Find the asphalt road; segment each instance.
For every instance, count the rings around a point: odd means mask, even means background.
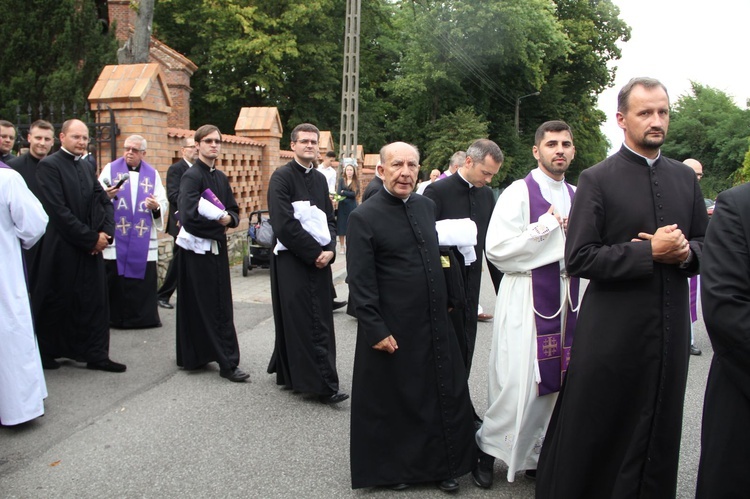
[[[129,365],[124,375],[85,370],[85,365],[67,362],[57,371],[45,371],[49,394],[45,416],[20,427],[0,427],[0,497],[125,497],[166,498],[187,497],[320,498],[397,496],[415,498],[440,497],[444,494],[432,486],[413,487],[404,492],[376,489],[351,491],[349,473],[349,401],[330,408],[304,396],[281,390],[265,371],[273,348],[274,331],[267,270],[256,269],[243,279],[239,266],[233,269],[235,316],[242,356],[241,367],[251,375],[251,383],[233,384],[219,377],[216,365],[196,374],[182,371],[175,366],[175,311],[160,310],[163,328],[137,331],[111,330],[111,358]],[[687,391],[678,491],[679,498],[693,497],[700,449],[700,422],[705,381],[712,352],[701,322],[695,334],[704,355],[692,358]],[[490,491],[476,488],[468,475],[460,479],[460,497],[495,498],[533,498],[535,483],[518,474],[514,483],[506,483],[504,466],[498,461],[495,468],[495,485]],[[356,323],[342,311],[334,313],[338,350],[338,367],[342,390],[350,391]],[[487,356],[493,324],[481,322],[470,386],[477,410],[486,407]],[[486,272],[480,302],[488,313],[494,310],[493,292]],[[338,296],[346,297],[342,260],[336,266]]]

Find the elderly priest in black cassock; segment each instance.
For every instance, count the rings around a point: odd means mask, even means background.
[[[399,490],[414,484],[434,482],[444,491],[454,491],[460,486],[455,479],[470,471],[476,455],[473,418],[464,364],[448,315],[448,295],[442,269],[435,224],[435,203],[426,197],[412,194],[419,167],[419,153],[413,145],[397,142],[382,148],[380,169],[385,187],[351,213],[347,239],[347,267],[351,294],[354,298],[358,326],[353,378],[351,420],[351,476],[353,488],[384,486]]]
[[[234,382],[243,382],[250,376],[239,368],[240,352],[233,317],[233,305],[227,245],[226,227],[236,227],[239,223],[239,209],[226,175],[215,167],[215,163],[220,153],[222,137],[218,128],[213,125],[204,125],[196,130],[194,138],[198,151],[198,160],[181,176],[178,209],[182,227],[175,242],[183,249],[178,263],[177,328],[177,365],[187,370],[201,369],[209,362],[218,362],[220,376]]]

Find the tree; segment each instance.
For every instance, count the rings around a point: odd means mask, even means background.
[[[134,2],[131,0],[131,8],[136,9],[136,17],[135,21],[134,32],[125,43],[118,51],[118,60],[119,64],[149,63],[149,52],[152,30],[152,26],[155,0],[141,0]]]
[[[662,153],[681,161],[691,157],[699,160],[704,166],[704,176],[700,184],[705,196],[713,198],[720,192],[732,186],[737,173],[742,167],[748,147],[748,137],[750,137],[750,110],[739,108],[725,92],[692,81],[690,94],[678,97],[670,117],[670,124],[667,139],[662,148]]]
[[[91,0],[6,0],[3,5],[3,21],[0,25],[0,37],[3,41],[2,52],[0,59],[0,116],[15,122],[16,105],[24,112],[29,104],[35,109],[39,104],[54,105],[58,110],[64,103],[69,110],[73,105],[82,110],[89,94],[104,65],[115,63],[117,44],[113,36],[106,31],[106,25],[98,20],[95,2]]]

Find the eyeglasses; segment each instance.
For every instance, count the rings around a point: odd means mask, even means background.
[[[210,145],[213,144],[221,144],[222,142],[222,140],[220,139],[216,139],[211,138],[207,139],[203,139],[200,141]]]
[[[196,147],[196,145],[191,145],[189,146],[184,146],[184,148],[189,149],[195,149]]]
[[[145,149],[142,149],[134,147],[125,147],[124,150],[126,152],[136,153],[145,152]]]

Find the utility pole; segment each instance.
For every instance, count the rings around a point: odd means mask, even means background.
[[[346,27],[344,46],[340,134],[340,152],[342,160],[338,166],[341,170],[345,158],[356,158],[358,134],[358,108],[359,74],[360,20],[360,14],[361,0],[347,0]]]
[[[520,110],[519,112],[520,105],[520,101],[525,98],[538,95],[541,93],[538,91],[533,93],[521,96],[516,99],[515,114],[515,127],[516,135],[518,136],[520,135],[519,124],[519,120]]]

